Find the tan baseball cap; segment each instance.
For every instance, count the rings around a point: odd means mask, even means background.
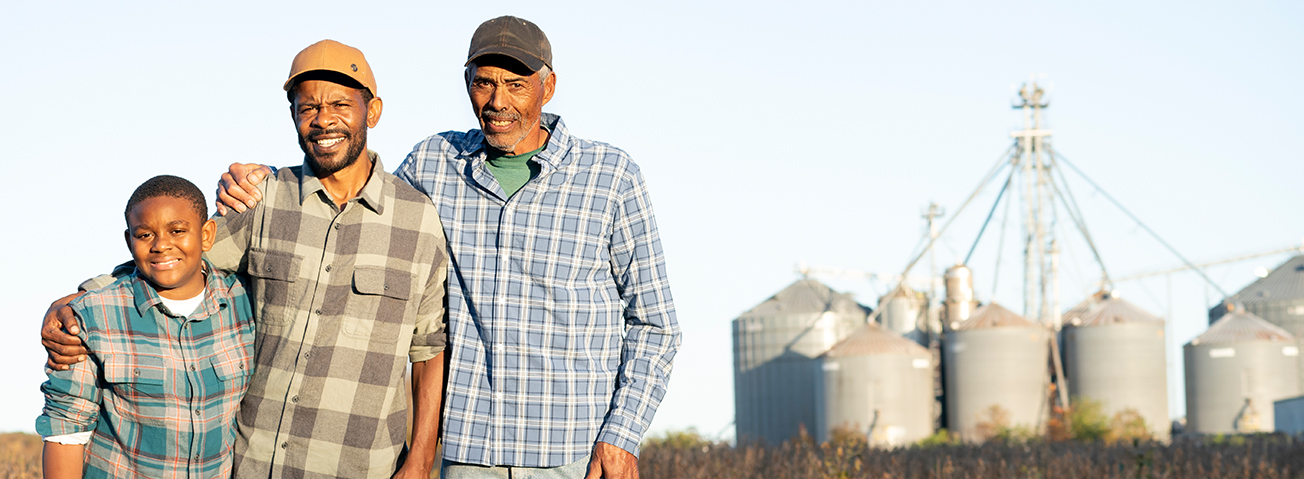
[[[339,73],[353,79],[369,90],[373,96],[378,96],[374,76],[362,52],[357,49],[332,40],[326,39],[309,46],[297,54],[293,61],[289,76],[283,87],[285,91],[289,91],[296,82],[296,78],[306,73],[317,71],[326,71]]]

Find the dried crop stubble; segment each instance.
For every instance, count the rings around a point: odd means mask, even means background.
[[[986,443],[982,444],[900,448],[893,450],[873,449],[860,442],[847,444],[832,443],[816,444],[807,437],[794,439],[776,447],[754,446],[732,447],[721,444],[680,448],[659,444],[646,445],[640,457],[640,476],[646,479],[681,478],[733,478],[818,479],[834,478],[915,479],[952,478],[978,479],[1033,478],[1041,479],[1156,478],[1205,478],[1212,479],[1253,478],[1277,479],[1304,478],[1304,442],[1281,434],[1238,438],[1177,439],[1172,445],[1154,442],[1115,444],[1074,442]]]

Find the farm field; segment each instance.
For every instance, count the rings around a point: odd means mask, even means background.
[[[975,445],[947,444],[907,447],[890,450],[870,448],[861,440],[837,440],[822,444],[800,437],[776,447],[738,447],[693,440],[693,436],[669,435],[646,442],[640,456],[641,479],[731,479],[735,478],[802,479],[866,478],[883,479],[1004,479],[1021,478],[1034,479],[1176,478],[1203,479],[1258,478],[1304,478],[1304,441],[1285,435],[1236,436],[1179,439],[1170,444],[1154,442],[1098,442],[992,441]]]
[[[692,433],[671,433],[647,440],[640,456],[641,479],[845,479],[860,478],[887,479],[994,479],[1018,478],[1037,479],[1166,478],[1219,479],[1244,478],[1287,479],[1304,478],[1304,441],[1287,435],[1230,436],[1175,440],[1171,445],[1154,442],[1116,443],[1067,441],[1059,442],[1007,442],[996,440],[974,445],[941,444],[889,450],[870,448],[862,440],[842,439],[820,444],[802,436],[777,447],[750,446],[738,447],[706,441]],[[40,437],[23,433],[0,433],[0,479],[40,478]]]

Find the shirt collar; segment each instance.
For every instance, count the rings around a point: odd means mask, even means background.
[[[227,289],[218,274],[212,274],[215,270],[210,262],[204,257],[202,267],[206,282],[203,304],[206,310],[212,306],[223,307],[229,307]],[[137,312],[143,317],[152,308],[162,306],[162,299],[154,288],[136,270],[131,275],[131,286]],[[209,313],[198,316],[207,317]]]
[[[383,198],[394,195],[393,185],[383,180],[384,167],[378,154],[371,150],[366,151],[372,163],[372,169],[367,182],[356,198],[363,205],[378,214],[383,214]],[[311,196],[319,195],[327,201],[331,201],[331,198],[305,158],[300,179],[300,203],[301,207]]]
[[[541,125],[549,131],[549,137],[544,149],[533,158],[543,164],[555,169],[561,166],[571,141],[571,137],[567,128],[559,115],[544,112],[541,116]],[[471,130],[465,137],[464,141],[459,148],[459,157],[471,161],[483,161],[488,157],[485,149],[483,132],[479,130]]]

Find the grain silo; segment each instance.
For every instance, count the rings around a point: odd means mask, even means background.
[[[820,357],[821,384],[816,389],[816,428],[814,434],[818,441],[827,441],[834,429],[841,428],[866,436],[872,445],[893,447],[911,444],[931,435],[933,431],[933,364],[931,352],[910,340],[873,324],[867,324],[838,343]]]
[[[878,322],[882,328],[906,337],[916,342],[925,341],[927,336],[922,329],[927,327],[925,314],[927,306],[927,300],[924,294],[916,291],[905,285],[900,285],[889,294],[879,299],[879,308],[880,312]]]
[[[1228,298],[1229,302],[1242,304],[1245,311],[1280,327],[1295,336],[1298,342],[1297,347],[1304,347],[1304,254],[1293,257],[1264,276]],[[1211,326],[1227,312],[1223,303],[1211,309],[1209,313]],[[1300,374],[1299,383],[1304,385],[1304,356],[1296,357]]]
[[[981,441],[997,427],[1021,427],[1039,433],[1047,412],[1049,343],[1047,330],[996,304],[978,307],[968,319],[954,326],[944,337],[944,361],[947,420],[951,430],[967,441]]]
[[[1076,397],[1084,397],[1100,402],[1107,417],[1113,417],[1124,410],[1131,409],[1138,412],[1156,439],[1168,439],[1171,430],[1168,409],[1165,325],[1163,320],[1124,300],[1106,294],[1098,297],[1087,307],[1076,307],[1065,314],[1063,337],[1066,372],[1070,393]]]
[[[866,324],[867,310],[847,294],[837,293],[818,281],[802,278],[734,320],[733,329],[736,437],[740,443],[761,440],[776,445],[794,437],[802,427],[812,432],[815,427],[815,390],[818,384],[818,357],[855,329]]]
[[[1221,319],[1205,332],[1184,346],[1187,412],[1186,432],[1202,434],[1269,432],[1274,428],[1273,401],[1299,395],[1298,351],[1294,336],[1283,329],[1234,306],[1227,306]]]

